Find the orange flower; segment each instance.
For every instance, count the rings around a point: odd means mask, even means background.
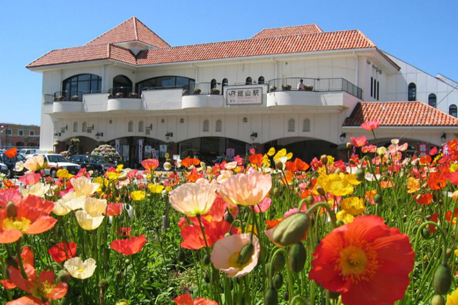
[[[73,242],[62,242],[50,248],[48,251],[54,261],[58,263],[61,263],[68,259],[72,258],[76,256],[76,252],[77,244]]]
[[[192,165],[196,166],[200,164],[200,160],[196,158],[190,158],[188,157],[181,161],[181,165],[187,168],[191,166]]]
[[[282,177],[282,181],[281,179],[282,184],[289,184],[293,181],[294,177],[294,175],[292,171],[287,170],[287,171],[284,172],[284,177]]]
[[[441,173],[435,172],[433,172],[429,174],[428,185],[432,190],[437,190],[441,189],[445,187],[447,183],[446,179],[443,177]]]
[[[254,155],[250,155],[249,158],[250,163],[254,164],[259,166],[262,162],[263,160],[263,155],[261,154],[252,154]]]
[[[409,194],[418,191],[420,188],[420,184],[419,180],[418,180],[413,177],[409,177],[408,180],[407,184],[408,192]]]
[[[194,222],[190,224],[182,223],[181,228],[181,233],[183,240],[181,247],[188,249],[192,249],[197,250],[202,248],[206,246],[202,230],[199,224],[194,217]],[[204,227],[205,233],[205,238],[209,247],[211,247],[215,242],[224,237],[226,233],[230,230],[231,224],[223,220],[219,222],[215,221],[208,222],[204,217],[201,220]]]
[[[314,280],[328,290],[341,293],[342,302],[347,305],[379,305],[392,304],[397,300],[404,298],[405,291],[409,283],[409,274],[413,268],[415,254],[406,234],[401,234],[397,228],[389,228],[381,217],[375,216],[357,216],[352,223],[336,228],[323,239],[313,255],[312,268],[309,274],[309,278]]]
[[[425,164],[430,164],[432,160],[431,156],[427,155],[423,156],[420,159],[420,163]]]
[[[437,231],[437,230],[435,225],[427,225],[427,227],[429,230],[431,234],[436,233]],[[438,213],[433,213],[430,218],[429,221],[436,222],[437,224],[438,220]]]
[[[174,301],[176,305],[217,305],[219,304],[215,301],[202,298],[197,298],[193,300],[190,294],[183,294],[174,299]]]
[[[121,203],[112,203],[108,204],[106,213],[104,213],[108,216],[116,216],[121,214],[123,209],[123,204]]]
[[[381,188],[391,188],[393,187],[393,183],[389,180],[384,180],[380,181],[380,184]]]
[[[148,171],[151,172],[155,170],[159,165],[159,161],[156,159],[146,159],[141,162],[142,166]]]
[[[140,252],[143,247],[147,241],[145,237],[144,239],[144,234],[140,235],[142,236],[135,237],[131,237],[128,239],[122,239],[114,240],[110,245],[111,248],[117,252],[118,252],[124,255],[132,255],[137,253]]]
[[[376,129],[380,126],[378,120],[376,119],[372,121],[365,122],[362,124],[361,125],[362,128],[369,131],[372,130]]]
[[[266,229],[269,230],[277,226],[283,219],[284,218],[278,218],[280,219],[266,220]]]
[[[419,198],[418,195],[416,200],[419,204],[426,205],[427,205],[431,203],[433,199],[433,195],[429,193],[424,194],[420,195],[420,197]]]
[[[17,148],[15,147],[13,148],[12,148],[8,150],[7,149],[4,153],[8,158],[12,158],[16,157],[17,153]]]
[[[458,215],[458,208],[456,208],[453,213],[453,215],[451,211],[447,211],[446,214],[446,218],[445,216],[446,221],[454,225],[456,224],[456,222]]]
[[[367,141],[365,136],[362,136],[357,138],[351,137],[350,136],[351,143],[356,147],[361,147],[367,144]]]

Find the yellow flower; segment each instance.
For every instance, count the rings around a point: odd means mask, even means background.
[[[364,201],[362,198],[354,197],[350,197],[343,199],[341,203],[341,209],[354,216],[363,213],[365,209]]]
[[[165,188],[167,192],[168,192],[172,191],[172,186],[168,186]]]
[[[121,172],[123,168],[123,164],[121,164],[116,167],[116,172],[120,173]]]
[[[60,178],[69,179],[71,177],[69,173],[66,169],[59,169],[56,174],[57,177]]]
[[[385,154],[386,150],[387,152],[387,148],[382,146],[382,147],[377,148],[376,152],[377,152],[378,155],[382,155]]]
[[[271,147],[267,153],[268,156],[273,156],[274,155],[276,151],[274,147]]]
[[[81,258],[79,257],[75,257],[68,260],[63,264],[65,268],[72,277],[80,279],[84,279],[88,278],[92,276],[96,268],[96,261],[92,258],[87,259],[83,262]]]
[[[107,172],[106,175],[109,180],[114,180],[118,179],[118,178],[120,175],[120,173],[116,172]]]
[[[274,157],[275,162],[276,161],[282,157],[286,156],[287,152],[286,149],[280,149],[282,150],[278,151]]]
[[[420,188],[420,184],[419,180],[416,179],[412,177],[409,177],[407,184],[408,192],[409,194],[418,191]]]
[[[458,246],[454,251],[455,256],[457,256],[458,258]]]
[[[319,186],[323,187],[326,192],[336,196],[343,196],[352,194],[354,192],[354,188],[352,184],[346,178],[345,174],[341,173],[339,175],[333,174],[328,175],[322,174],[318,177],[315,188],[316,193],[316,187]]]
[[[293,157],[293,153],[291,152],[287,154],[286,155],[287,160],[289,160]]]
[[[153,193],[161,193],[163,191],[164,187],[163,185],[159,185],[153,184],[149,183],[151,184],[148,184],[148,189]]]
[[[336,218],[337,220],[341,220],[346,224],[353,222],[354,218],[354,216],[347,212],[348,211],[342,210],[336,214]]]
[[[271,164],[268,153],[266,156],[266,153],[263,157],[262,163],[263,167],[270,167]]]
[[[138,191],[134,191],[130,193],[131,199],[135,201],[140,201],[144,199],[146,194],[145,193],[145,192],[140,190]]]
[[[354,174],[351,174],[347,175],[347,180],[353,185],[358,185],[363,181],[360,181],[356,179],[356,175]]]
[[[450,295],[449,293],[447,296],[447,300],[446,305],[458,305],[458,289],[457,289]]]
[[[450,172],[452,172],[452,173],[458,170],[458,163],[454,163],[450,165]]]
[[[329,155],[327,155],[327,159],[328,159],[327,165],[330,167],[332,167],[334,163],[334,159],[335,161],[334,157],[333,157]]]
[[[108,180],[103,178],[103,177],[100,176],[95,178],[94,177],[93,182],[99,184],[99,189],[98,187],[97,192],[101,192],[102,190],[102,188],[103,184],[106,188],[108,185]]]

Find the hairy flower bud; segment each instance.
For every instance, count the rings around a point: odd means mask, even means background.
[[[322,164],[326,165],[328,163],[328,159],[327,155],[322,155],[320,158],[320,162],[321,160]]]
[[[298,213],[288,217],[278,224],[273,231],[272,238],[275,243],[285,247],[298,243],[304,236],[308,229],[310,221],[308,214],[302,213]]]
[[[289,267],[292,273],[298,273],[302,271],[305,265],[306,259],[306,251],[304,246],[302,242],[300,242],[295,244],[290,248],[289,253]]]
[[[443,295],[448,293],[450,289],[452,281],[453,280],[450,268],[447,264],[442,264],[437,267],[437,268],[434,275],[433,282],[433,286],[436,293],[437,294]]]

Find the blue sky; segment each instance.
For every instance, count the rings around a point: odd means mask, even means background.
[[[224,2],[210,1],[146,1],[142,0],[132,1],[74,1],[70,2],[54,1],[35,1],[25,0],[19,4],[15,1],[2,1],[2,15],[0,22],[0,122],[40,125],[41,90],[41,74],[27,70],[25,66],[51,50],[82,45],[133,16],[135,16],[172,46],[242,39],[251,37],[262,29],[316,23],[325,31],[359,29],[381,49],[433,75],[440,73],[458,82],[458,40],[455,35],[458,31],[458,0],[440,1],[375,0],[343,1],[241,1],[237,0]]]

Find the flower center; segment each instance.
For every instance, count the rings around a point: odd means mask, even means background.
[[[363,243],[355,245],[351,245],[341,250],[336,269],[340,269],[340,274],[346,279],[350,278],[352,282],[367,281],[373,278],[377,270],[380,266],[377,260],[377,256],[376,252],[371,249]]]
[[[239,268],[240,270],[244,268],[244,267],[248,265],[252,262],[252,258],[251,258],[244,264],[240,264],[239,265],[238,260],[240,253],[241,252],[234,252],[229,258],[228,263],[229,261],[229,266],[235,268]]]
[[[7,229],[20,230],[21,232],[26,231],[29,227],[31,223],[32,222],[28,219],[23,217],[20,219],[10,217],[3,220],[3,225],[5,229]]]

